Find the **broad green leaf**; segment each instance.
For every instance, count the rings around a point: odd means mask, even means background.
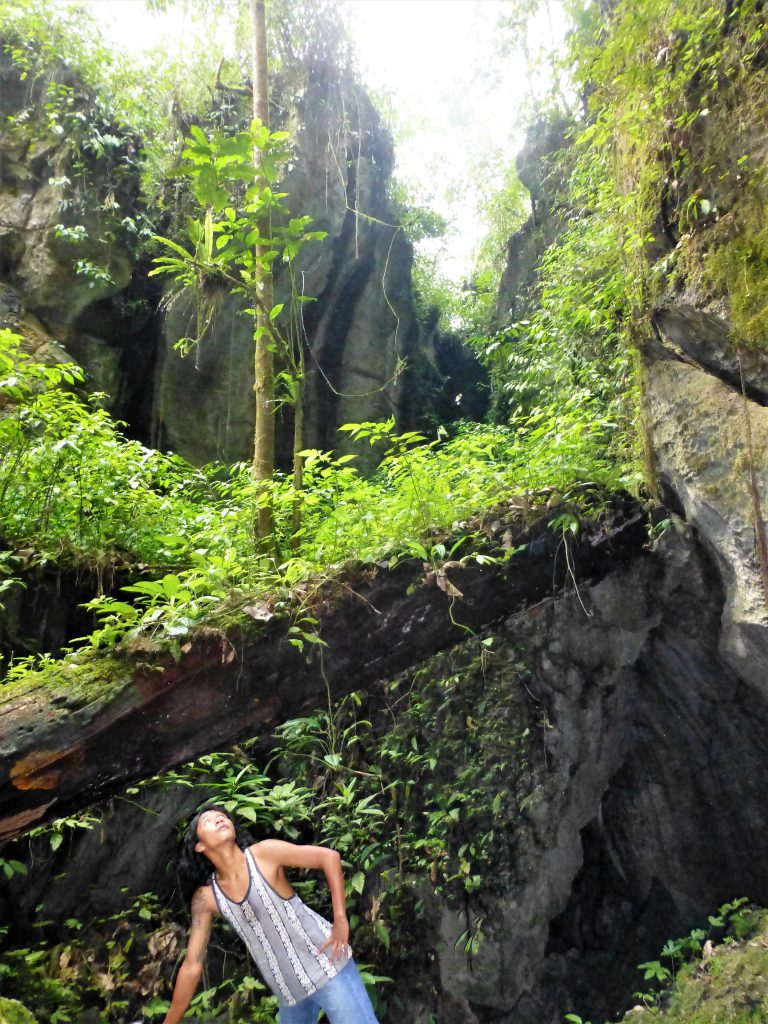
[[[192,125],[190,128],[190,134],[199,144],[207,148],[210,144],[207,137],[200,127],[196,125]]]
[[[167,574],[163,577],[162,586],[164,592],[167,597],[171,598],[179,592],[181,585],[179,578],[173,574]]]

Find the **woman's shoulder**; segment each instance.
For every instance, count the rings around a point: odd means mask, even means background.
[[[193,912],[209,910],[213,913],[218,913],[218,909],[212,887],[210,878],[202,885],[196,889],[192,897],[191,906]]]
[[[279,845],[279,841],[271,838],[266,838],[253,843],[248,846],[247,850],[253,854],[267,854],[267,855]]]
[[[286,855],[299,848],[297,845],[284,840],[269,837],[259,841],[250,845],[247,849],[259,859],[282,863]]]

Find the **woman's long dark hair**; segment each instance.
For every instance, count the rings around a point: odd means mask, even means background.
[[[223,814],[233,823],[235,830],[235,843],[244,850],[252,841],[249,835],[240,826],[238,822],[226,808],[214,802],[209,802],[202,806],[191,819],[182,842],[178,873],[181,895],[187,902],[198,888],[209,883],[213,870],[211,863],[203,854],[196,852],[195,847],[198,841],[197,828],[201,815],[208,811],[217,811]]]

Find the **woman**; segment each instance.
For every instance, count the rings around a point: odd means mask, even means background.
[[[180,968],[164,1024],[176,1024],[183,1017],[200,980],[214,916],[223,916],[242,938],[263,977],[280,1002],[279,1024],[316,1024],[321,1008],[331,1024],[377,1024],[374,1011],[351,955],[341,861],[337,852],[320,846],[302,846],[271,838],[247,847],[230,813],[215,805],[206,805],[192,820],[184,841],[183,868],[195,887],[191,905],[192,920],[186,956]],[[285,867],[323,869],[332,897],[333,925],[306,906],[292,888],[285,875]]]

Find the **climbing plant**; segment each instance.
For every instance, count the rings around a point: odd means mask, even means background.
[[[274,457],[274,386],[272,356],[276,351],[284,367],[279,377],[284,387],[281,400],[294,402],[296,423],[301,424],[303,411],[304,340],[295,308],[309,298],[292,291],[284,319],[279,321],[285,303],[271,304],[272,286],[265,290],[264,282],[271,279],[275,262],[293,263],[303,243],[325,237],[325,232],[307,230],[312,220],[307,216],[292,217],[284,201],[286,193],[275,190],[280,167],[289,153],[283,146],[289,138],[288,132],[270,132],[266,126],[255,120],[249,130],[230,135],[215,131],[209,138],[202,129],[194,125],[183,152],[184,170],[192,180],[199,213],[188,225],[188,234],[195,249],[187,249],[172,239],[157,237],[166,254],[155,257],[153,274],[165,274],[194,295],[197,312],[194,335],[180,340],[182,349],[201,343],[224,294],[242,295],[246,302],[245,313],[253,318],[257,381],[270,375],[267,404],[258,416],[253,461],[270,469],[253,473],[257,479],[268,482],[272,478]],[[266,415],[271,421],[271,456],[263,454],[270,445],[261,435]],[[271,512],[257,532],[262,540],[272,523]],[[302,448],[300,427],[295,435],[295,463]],[[269,489],[263,488],[259,510],[269,507]],[[263,362],[265,347],[270,357],[267,364]]]

